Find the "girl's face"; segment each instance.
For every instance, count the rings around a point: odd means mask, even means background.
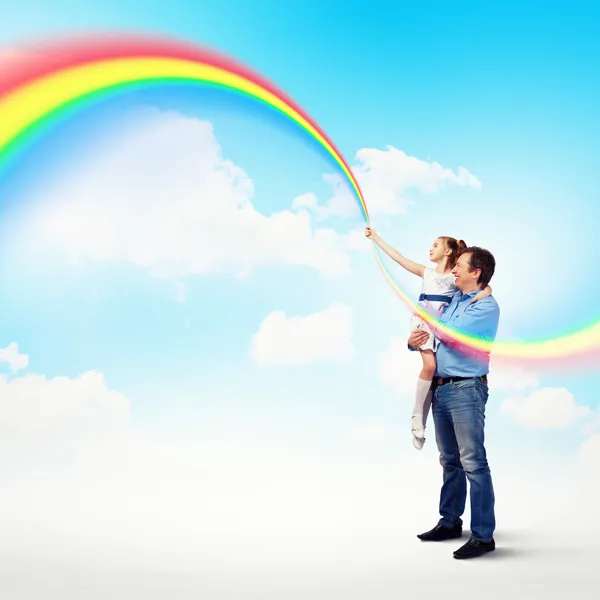
[[[434,262],[438,262],[442,260],[446,253],[446,249],[444,241],[437,238],[433,243],[431,248],[429,254],[430,261]]]

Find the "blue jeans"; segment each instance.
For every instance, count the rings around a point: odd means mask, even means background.
[[[435,388],[432,400],[432,411],[435,428],[437,446],[440,453],[440,463],[443,469],[443,483],[441,491],[439,508],[441,517],[439,524],[450,528],[462,521],[460,518],[465,510],[467,478],[470,484],[471,532],[473,539],[486,542],[492,539],[496,523],[494,510],[495,500],[490,470],[488,465],[484,443],[485,408],[488,397],[488,386],[477,378],[448,383]]]

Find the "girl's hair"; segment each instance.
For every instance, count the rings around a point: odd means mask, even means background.
[[[467,246],[463,240],[457,240],[454,238],[446,236],[439,237],[439,239],[444,241],[446,248],[452,252],[448,258],[448,263],[450,268],[453,269],[460,254]]]

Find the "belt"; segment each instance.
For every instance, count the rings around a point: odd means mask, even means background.
[[[459,376],[443,378],[444,377],[433,377],[433,385],[438,387],[443,385],[457,381],[469,380],[473,379],[482,381],[483,383],[487,384],[487,375],[472,377],[461,377]]]

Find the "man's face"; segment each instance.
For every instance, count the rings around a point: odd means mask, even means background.
[[[452,273],[455,278],[455,284],[458,289],[463,290],[472,288],[474,283],[476,286],[480,274],[480,270],[472,271],[470,263],[471,253],[463,253],[458,259]]]

